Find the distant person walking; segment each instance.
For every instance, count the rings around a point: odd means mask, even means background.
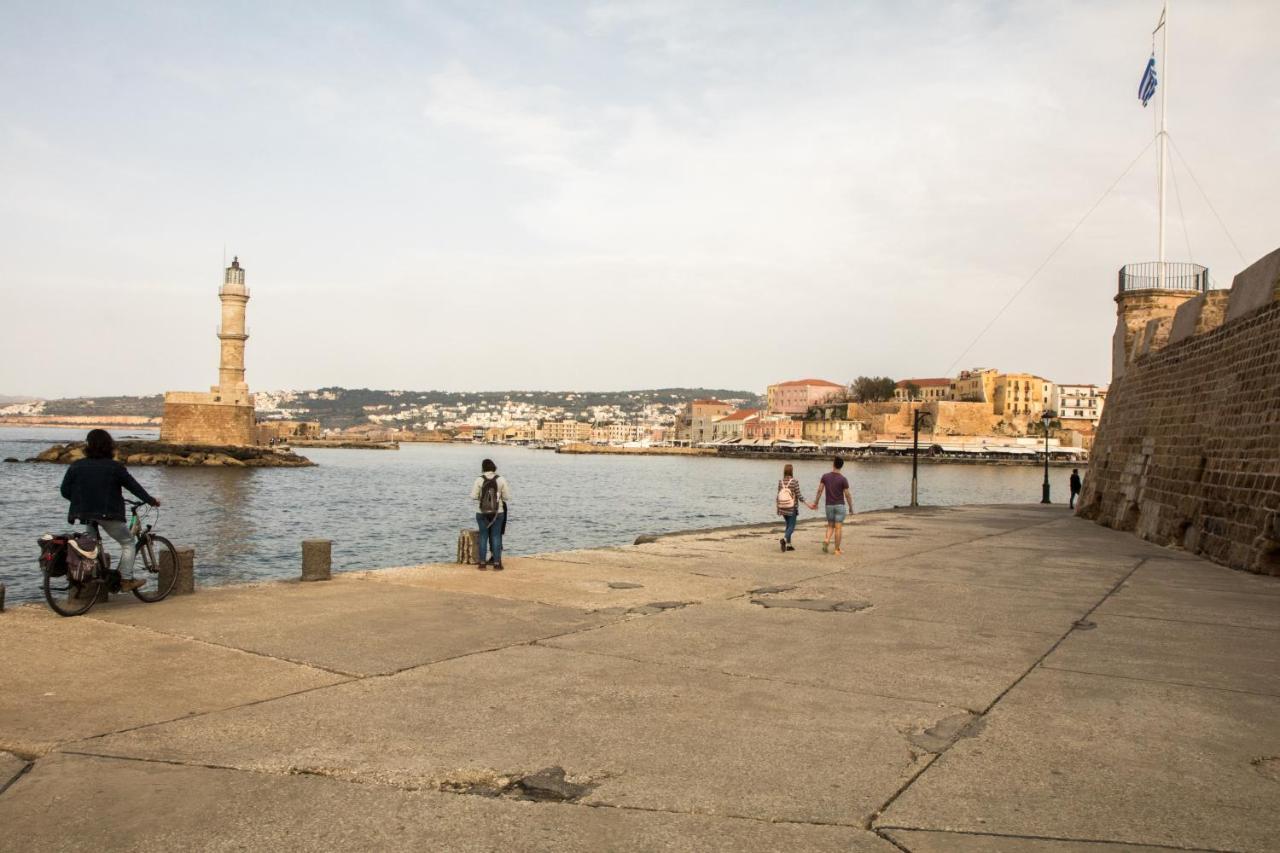
[[[1069,480],[1070,496],[1069,508],[1074,509],[1074,503],[1081,491],[1082,487],[1082,482],[1078,468],[1074,468]]]
[[[783,477],[778,483],[777,500],[777,513],[784,519],[785,525],[784,537],[780,539],[780,547],[783,552],[795,550],[791,543],[797,520],[800,505],[805,502],[800,490],[799,483],[793,475],[793,466],[789,463],[784,466]]]
[[[482,462],[482,474],[474,483],[470,498],[478,502],[476,521],[479,529],[478,546],[478,569],[485,570],[490,566],[496,571],[503,571],[502,556],[502,540],[505,530],[507,514],[507,503],[510,497],[510,490],[506,480],[497,474],[495,462],[485,458]],[[491,557],[487,565],[486,558],[490,553]]]
[[[846,506],[848,514],[853,512],[853,501],[849,482],[841,472],[844,463],[842,457],[834,457],[832,470],[822,476],[815,499],[810,508],[816,510],[819,502],[825,497],[825,507],[827,526],[822,547],[823,552],[827,553],[833,539],[835,555],[842,555],[842,525],[846,517]]]
[[[84,458],[71,463],[64,476],[60,489],[61,495],[70,502],[68,523],[84,523],[87,531],[95,536],[102,532],[114,539],[122,548],[118,568],[122,580],[121,591],[131,591],[143,586],[145,581],[133,579],[133,571],[136,555],[135,540],[126,521],[122,488],[127,489],[140,500],[152,506],[160,507],[160,501],[152,497],[114,457],[116,445],[111,435],[103,429],[93,429],[87,434]]]

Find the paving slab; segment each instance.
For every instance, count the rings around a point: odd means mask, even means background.
[[[859,612],[831,612],[763,607],[743,599],[682,609],[657,618],[627,621],[585,634],[546,641],[547,645],[673,666],[684,666],[764,679],[774,679],[847,691],[909,699],[974,710],[984,709],[1058,640],[1057,635],[976,629],[972,626],[913,621],[877,616],[875,606]],[[794,591],[754,598],[778,601],[805,596]],[[836,603],[847,599],[835,597],[826,600]]]
[[[401,584],[422,588],[461,592],[555,605],[584,610],[639,606],[656,601],[699,601],[725,598],[742,593],[747,585],[741,581],[705,577],[667,569],[624,567],[589,562],[571,563],[549,559],[507,558],[503,572],[482,572],[473,567],[454,564],[399,568],[347,574],[341,580],[356,579]]]
[[[991,588],[938,580],[903,579],[879,574],[867,574],[858,568],[798,584],[785,595],[860,599],[874,602],[874,615],[968,626],[981,630],[1034,632],[1060,637],[1068,630],[1072,623],[1097,603],[1109,587],[1105,582],[1064,593],[1030,588],[1004,588],[995,596]]]
[[[27,767],[27,760],[6,751],[0,751],[0,793]]]
[[[336,778],[434,789],[487,773],[525,773],[553,765],[595,786],[581,801],[595,805],[860,826],[919,768],[922,759],[906,737],[949,713],[930,703],[908,702],[624,660],[537,646],[524,646],[449,661],[383,678],[361,680],[313,693],[99,739],[72,747],[87,752],[282,773],[319,773]]]
[[[1101,558],[1092,562],[1063,557],[1054,551],[1011,546],[995,541],[964,544],[881,563],[868,561],[859,569],[865,573],[912,580],[944,580],[977,588],[985,587],[995,591],[1011,589],[1029,589],[1058,594],[1074,594],[1102,588],[1108,589],[1127,575],[1140,561],[1134,558]]]
[[[1190,555],[1178,557],[1154,557],[1146,560],[1130,580],[1134,586],[1182,587],[1259,595],[1280,596],[1280,577],[1257,575],[1214,564]]]
[[[1089,673],[1280,696],[1280,645],[1274,632],[1265,630],[1107,615],[1094,613],[1089,620],[1096,628],[1074,631],[1044,662],[1045,667]]]
[[[554,803],[531,802],[360,785],[313,776],[281,776],[229,770],[55,754],[43,760],[9,792],[0,797],[0,852],[130,850],[161,853],[178,850],[227,851],[401,850],[406,851],[565,851],[571,853],[666,850],[735,851],[799,850],[893,853],[892,845],[861,829],[789,824]],[[105,789],[120,806],[104,812],[78,805],[101,800]]]
[[[97,608],[89,615],[100,619],[198,639],[355,675],[384,674],[431,662],[602,624],[607,618],[575,609],[367,581],[277,583],[210,590],[164,602],[162,606],[127,605]]]
[[[0,680],[0,747],[27,756],[43,754],[61,743],[146,724],[235,706],[344,681],[331,672],[164,635],[83,618],[64,619],[33,606],[19,608],[0,619],[0,645],[5,657]]]
[[[977,736],[959,741],[923,773],[877,821],[878,826],[1068,839],[1100,839],[1125,843],[1230,850],[1275,850],[1280,833],[1280,786],[1258,759],[1280,755],[1280,698],[1038,669],[1012,689],[986,717],[986,725]]]
[[[1259,629],[1280,633],[1280,596],[1260,595],[1248,590],[1237,591],[1166,585],[1151,577],[1140,577],[1136,574],[1099,608],[1098,614],[1149,618],[1188,623],[1192,622]]]
[[[1112,843],[1104,841],[1075,841],[950,832],[899,830],[888,830],[883,833],[909,853],[1168,853],[1169,847]]]

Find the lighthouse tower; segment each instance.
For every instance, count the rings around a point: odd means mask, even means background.
[[[166,393],[160,440],[168,443],[225,446],[256,445],[254,401],[245,379],[245,344],[247,340],[246,313],[249,291],[245,284],[245,272],[236,257],[225,271],[219,294],[221,306],[221,322],[216,333],[220,343],[219,381],[208,393],[172,391]]]
[[[245,378],[245,343],[248,338],[246,327],[246,309],[250,291],[245,285],[245,272],[236,258],[225,271],[224,282],[219,291],[221,306],[221,322],[217,335],[220,341],[219,383],[211,391],[221,393],[226,400],[243,403],[248,403],[248,388]]]

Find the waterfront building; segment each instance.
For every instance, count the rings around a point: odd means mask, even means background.
[[[995,380],[995,390],[993,400],[993,413],[1008,421],[1017,420],[1031,421],[1039,419],[1044,410],[1052,408],[1053,394],[1053,383],[1041,377],[1025,373],[999,374]]]
[[[713,423],[712,441],[719,442],[743,438],[744,428],[746,424],[759,418],[761,414],[761,410],[748,408],[735,411],[716,419]]]
[[[595,426],[591,429],[590,441],[594,443],[605,444],[623,444],[639,440],[640,434],[640,426],[626,423],[612,423]]]
[[[565,420],[559,421],[544,421],[538,432],[538,436],[541,440],[551,442],[573,442],[590,441],[592,426],[584,422]]]
[[[160,438],[164,443],[245,446],[259,442],[255,422],[255,402],[245,379],[245,344],[247,340],[246,309],[250,294],[245,284],[245,271],[236,258],[224,272],[224,281],[219,291],[221,322],[216,332],[221,345],[218,383],[208,392],[166,391]]]
[[[1107,389],[1091,384],[1061,384],[1056,386],[1052,407],[1062,421],[1064,428],[1079,429],[1085,426],[1091,431],[1097,427],[1105,401]]]
[[[964,370],[951,382],[949,399],[959,402],[981,402],[992,404],[994,400],[996,379],[999,374],[999,370],[988,368],[976,368],[969,370]]]
[[[770,414],[803,415],[813,406],[822,403],[834,395],[845,391],[846,387],[837,383],[819,379],[802,379],[768,385],[766,394],[767,409]]]
[[[733,411],[732,404],[713,398],[694,399],[688,406],[686,416],[687,429],[686,440],[693,445],[713,441],[714,424],[717,419]]]
[[[743,439],[770,441],[783,439],[799,441],[803,439],[803,421],[783,415],[774,415],[770,414],[752,419],[744,423],[743,430]]]
[[[948,378],[915,378],[901,380],[895,384],[894,399],[900,402],[917,401],[932,402],[952,399],[952,380]]]

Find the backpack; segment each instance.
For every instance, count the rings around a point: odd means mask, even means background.
[[[790,488],[788,480],[785,479],[780,482],[777,498],[777,505],[780,510],[787,511],[794,509],[796,505],[795,497]]]
[[[46,533],[37,540],[41,552],[38,561],[41,571],[52,577],[61,577],[67,575],[67,559],[68,541],[69,535],[55,535]]]
[[[491,478],[486,478],[482,484],[479,499],[479,511],[483,514],[492,518],[500,512],[500,499],[498,482],[498,476]]]
[[[101,545],[99,540],[90,533],[82,533],[68,539],[65,555],[66,557],[67,575],[72,582],[83,583],[93,576],[101,550]]]

